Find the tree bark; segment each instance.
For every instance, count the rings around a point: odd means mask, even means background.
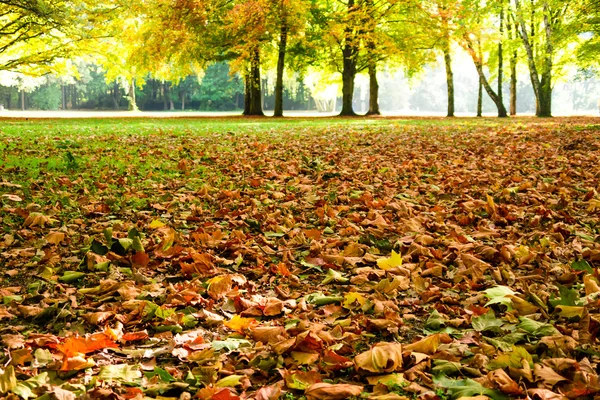
[[[378,100],[379,86],[377,78],[377,72],[376,63],[374,59],[370,59],[368,64],[369,82],[369,109],[366,115],[381,115]]]
[[[352,32],[352,28],[347,25],[345,31],[344,45],[342,51],[343,58],[342,81],[342,109],[339,115],[342,116],[355,116],[356,114],[353,109],[354,82],[357,71],[357,62],[356,58],[358,51],[358,46],[355,42],[356,39]],[[353,12],[354,0],[348,0],[347,6],[349,14]]]
[[[136,103],[135,84],[135,78],[132,78],[131,81],[130,88],[129,86],[128,101],[129,101],[128,108],[129,111],[138,111],[138,108]]]
[[[119,108],[119,88],[117,83],[116,81],[113,85],[111,98],[113,103],[113,108],[116,110],[120,109]]]
[[[480,77],[478,81],[478,91],[477,110],[477,117],[482,117],[483,94],[483,85]]]
[[[164,111],[168,110],[167,100],[168,94],[167,82],[163,82],[162,85],[162,89],[163,105],[163,109]]]
[[[25,111],[26,107],[25,100],[25,92],[23,89],[21,92],[21,107],[22,111]]]
[[[495,104],[497,108],[498,112],[498,117],[507,117],[508,115],[506,109],[504,105],[498,96],[494,91],[490,85],[484,73],[482,64],[480,56],[476,53],[470,40],[466,36],[465,38],[467,45],[466,49],[472,58],[476,68],[479,75],[480,81],[489,96]]]
[[[61,90],[62,106],[62,110],[66,110],[66,94],[65,85],[63,84],[61,84]]]
[[[447,92],[447,117],[454,117],[455,110],[454,97],[454,84],[453,80],[452,59],[450,49],[449,37],[448,36],[445,38],[443,50],[444,54],[444,61],[446,74]]]
[[[541,117],[551,117],[552,73],[553,61],[552,63],[553,47],[551,37],[552,30],[551,23],[548,17],[547,3],[544,3],[544,22],[546,37],[546,46],[544,50],[544,55],[541,74],[539,74],[535,60],[535,56],[532,42],[530,41],[525,22],[520,13],[521,9],[519,0],[515,0],[518,22],[520,28],[518,32],[521,38],[526,51],[531,81],[536,99],[536,116]]]
[[[258,46],[254,47],[252,54],[250,73],[249,86],[250,97],[249,112],[244,115],[257,116],[264,116],[262,105],[261,77],[260,70],[260,54]]]
[[[500,39],[498,45],[498,79],[497,92],[500,102],[504,103],[503,102],[503,89],[502,85],[503,81],[503,45],[504,23],[504,3],[502,0],[500,3],[500,13],[499,17],[500,21],[500,25],[499,29],[500,33]]]
[[[244,75],[244,108],[243,115],[246,115],[244,116],[250,115],[251,93],[250,89],[251,85],[250,73],[247,71]]]
[[[287,23],[284,14],[280,32],[280,39],[278,51],[277,70],[275,89],[274,117],[283,117],[283,77],[284,71],[287,40],[288,30]]]
[[[511,54],[510,61],[510,115],[513,116],[517,114],[517,70],[516,72],[517,64],[517,52],[516,50]],[[508,27],[509,39],[513,39],[512,30],[511,28],[512,24],[509,24]],[[518,28],[515,24],[514,28],[516,33]]]

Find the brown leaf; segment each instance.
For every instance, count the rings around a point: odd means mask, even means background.
[[[363,371],[362,370],[375,373],[392,372],[399,370],[402,366],[402,345],[398,343],[378,343],[369,350],[356,356],[354,360],[357,372]]]
[[[523,395],[523,390],[518,383],[513,380],[508,374],[501,369],[496,370],[488,373],[487,377],[499,390],[510,395],[520,396]]]
[[[283,383],[284,382],[280,381],[272,385],[265,386],[258,390],[255,396],[255,400],[277,400],[280,398],[282,391]]]
[[[562,376],[557,373],[551,368],[541,364],[534,364],[534,375],[537,382],[541,382],[546,388],[551,388],[558,383],[562,381],[567,381],[569,380]]]
[[[305,390],[305,395],[308,400],[342,400],[354,396],[359,396],[362,392],[363,386],[347,384],[316,383],[312,385]]]
[[[48,243],[56,245],[60,244],[65,238],[65,233],[61,232],[50,232],[45,238]]]

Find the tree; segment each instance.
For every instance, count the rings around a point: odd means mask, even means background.
[[[457,15],[460,9],[460,2],[457,0],[430,0],[422,3],[421,10],[422,15],[420,25],[429,30],[429,37],[431,42],[430,47],[438,49],[442,52],[443,56],[446,75],[447,95],[447,117],[454,117],[455,107],[454,94],[454,75],[452,67],[452,46],[453,38],[456,28],[456,21]]]
[[[535,0],[525,3],[521,0],[514,0],[514,19],[517,23],[517,32],[523,44],[527,59],[531,81],[536,100],[536,117],[552,117],[552,102],[553,70],[556,65],[555,60],[557,53],[573,41],[575,32],[573,14],[573,0]]]
[[[460,29],[457,29],[461,36],[460,45],[467,51],[474,63],[479,77],[480,84],[497,107],[498,113],[498,117],[507,117],[508,114],[502,100],[501,91],[497,92],[493,90],[485,74],[483,53],[481,49],[481,42],[487,39],[494,39],[496,33],[486,27],[485,20],[486,16],[493,11],[493,3],[489,3],[482,7],[479,0],[468,0],[464,6],[460,21]],[[489,40],[493,43],[497,40]],[[500,73],[498,79],[502,79]],[[501,83],[499,87],[501,90]]]
[[[66,59],[84,51],[87,43],[96,39],[98,35],[96,21],[101,20],[104,12],[112,7],[109,0],[100,4],[92,0],[1,0],[0,5],[0,70],[20,71],[32,75],[41,75],[51,72],[55,72],[57,62]]]

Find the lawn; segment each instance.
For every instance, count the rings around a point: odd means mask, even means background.
[[[89,398],[271,399],[424,398],[430,400],[482,395],[494,398],[571,398],[600,395],[598,331],[600,327],[600,194],[600,118],[512,119],[253,119],[227,118],[28,120],[0,120],[0,333],[4,349],[0,354],[0,392],[25,398],[70,399],[88,394]]]

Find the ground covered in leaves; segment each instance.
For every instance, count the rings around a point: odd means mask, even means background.
[[[468,397],[555,399],[599,396],[600,254],[600,127],[598,119],[428,120],[239,120],[89,120],[3,121],[0,136],[0,335],[0,395],[8,398],[77,399],[197,398],[202,399],[440,399]]]

